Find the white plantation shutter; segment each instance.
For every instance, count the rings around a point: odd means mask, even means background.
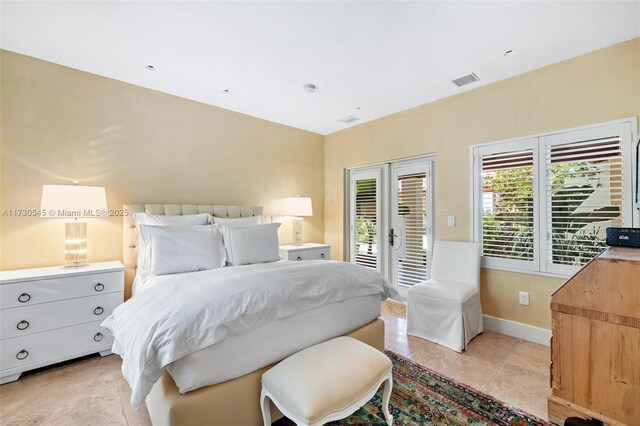
[[[352,236],[351,241],[353,245],[350,249],[351,255],[351,262],[371,268],[377,269],[379,262],[380,196],[380,172],[362,172],[353,174],[351,181],[351,230]]]
[[[508,150],[501,149],[493,150],[480,154],[481,195],[480,204],[482,251],[484,258],[517,260],[521,267],[533,268],[534,254],[534,211],[535,207],[534,192],[535,184],[534,161],[534,149],[530,147],[522,149]]]
[[[552,274],[571,275],[605,248],[605,231],[607,227],[632,226],[632,134],[633,121],[619,121],[532,137],[478,146],[474,147],[474,233],[476,241],[482,242],[483,266],[513,270],[528,270]]]
[[[398,176],[396,181],[398,198],[397,215],[403,228],[400,234],[402,250],[398,267],[398,284],[410,286],[414,285],[427,279],[427,216],[427,197],[432,195],[427,194],[427,172],[420,172]]]
[[[589,140],[559,141],[554,142],[553,138],[548,138],[545,150],[545,207],[547,236],[546,241],[546,261],[550,270],[560,272],[569,268],[554,265],[583,265],[602,251],[605,247],[605,228],[612,226],[623,226],[625,219],[625,195],[623,153],[623,140],[622,135],[613,135]]]

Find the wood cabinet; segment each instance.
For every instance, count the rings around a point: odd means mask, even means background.
[[[552,338],[551,393],[548,398],[549,421],[562,425],[567,417],[596,418],[609,425],[640,425],[640,249],[611,247],[589,263],[552,295]]]

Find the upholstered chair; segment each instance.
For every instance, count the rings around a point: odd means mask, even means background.
[[[479,244],[469,242],[435,241],[431,271],[431,279],[413,286],[408,290],[407,305],[407,333],[439,344],[459,352],[466,349],[468,343],[477,335],[483,331],[483,321],[480,297],[480,264],[481,252]]]

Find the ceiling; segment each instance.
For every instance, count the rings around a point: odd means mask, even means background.
[[[328,2],[168,2],[164,1],[120,2],[1,1],[1,48],[88,72],[322,134],[326,134],[480,86],[629,39],[640,36],[640,2]],[[473,72],[481,80],[459,89],[450,81]],[[337,120],[351,114],[361,119],[349,125]],[[315,93],[305,93],[302,88],[306,82],[318,85]],[[504,56],[506,50],[514,50],[514,55]],[[156,66],[151,72],[145,66]]]

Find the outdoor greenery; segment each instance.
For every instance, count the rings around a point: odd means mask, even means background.
[[[367,255],[373,255],[373,247],[377,242],[377,224],[375,220],[369,217],[375,217],[376,209],[376,179],[363,179],[356,181],[356,209],[355,234],[356,246],[363,244],[367,244]]]
[[[554,214],[552,221],[552,258],[554,263],[561,264],[583,264],[601,252],[605,245],[600,225],[589,230],[584,228],[588,225],[605,220],[615,219],[620,216],[620,210],[618,206],[609,206],[587,211],[577,211],[582,205],[600,185],[599,178],[594,166],[584,162],[573,162],[552,164],[551,171],[553,192],[552,197],[552,210]],[[567,183],[573,177],[592,183],[579,186]]]
[[[483,214],[483,248],[484,255],[529,260],[533,259],[533,166],[526,166],[517,168],[501,169],[487,173],[483,177],[485,187],[495,194],[492,209],[484,209]]]
[[[600,227],[584,228],[591,224],[620,217],[620,210],[618,206],[609,206],[591,210],[579,208],[600,185],[596,166],[585,161],[573,162],[553,163],[551,167],[552,253],[553,262],[559,264],[582,264],[598,254],[604,246],[604,239]],[[485,189],[495,194],[492,209],[486,208],[483,213],[483,241],[484,255],[529,260],[533,260],[533,166],[490,171],[483,176]],[[580,186],[571,183],[572,177],[578,177],[580,181],[588,183]]]
[[[356,245],[367,244],[367,254],[373,255],[373,247],[377,242],[377,226],[376,221],[365,217],[375,214],[375,205],[376,183],[374,179],[367,179],[356,181],[356,199],[360,199],[356,204],[357,208],[355,222],[355,235]],[[409,207],[405,205],[398,205],[399,215],[408,215],[410,211]]]

